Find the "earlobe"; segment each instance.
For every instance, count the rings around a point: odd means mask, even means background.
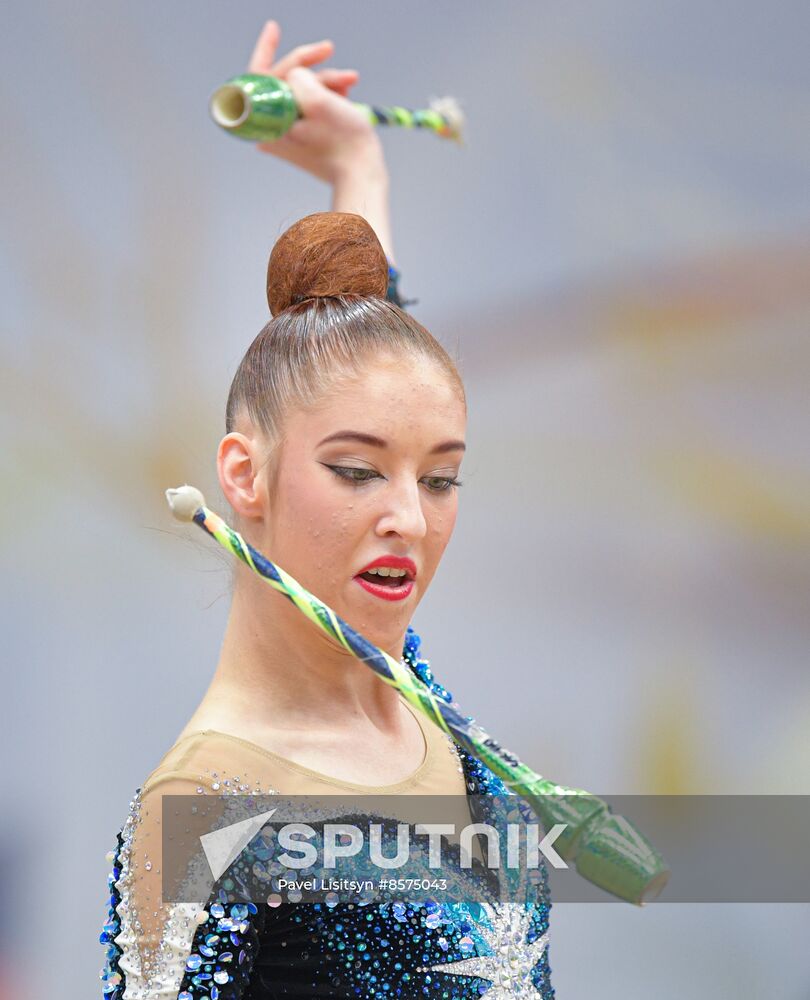
[[[220,484],[226,499],[236,514],[248,518],[259,517],[263,512],[263,503],[258,476],[259,466],[255,442],[241,433],[232,432],[225,435],[220,442],[217,453],[217,467]]]

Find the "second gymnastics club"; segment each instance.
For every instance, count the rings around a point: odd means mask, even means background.
[[[276,77],[247,73],[233,78],[218,88],[210,98],[210,113],[215,122],[232,135],[251,141],[272,142],[287,132],[301,115],[292,90],[286,82]],[[397,106],[380,107],[359,102],[351,102],[366,114],[372,124],[426,129],[440,135],[460,142],[464,118],[458,103],[452,97],[433,98],[428,109],[411,110]]]
[[[214,512],[207,508],[202,494],[194,487],[186,485],[165,492],[172,511],[177,520],[195,522],[273,587],[294,603],[315,625],[368,666],[465,749],[480,760],[531,806],[547,830],[560,823],[566,828],[554,842],[555,850],[587,880],[620,898],[640,905],[655,899],[668,881],[669,871],[659,854],[627,820],[612,813],[607,803],[585,791],[564,787],[540,776],[494,740],[479,724],[461,714],[458,704],[442,701],[406,666],[372,644],[278,566],[263,556]]]

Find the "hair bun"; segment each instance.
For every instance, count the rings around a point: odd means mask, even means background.
[[[275,316],[288,307],[307,298],[352,294],[385,298],[388,286],[388,262],[384,251],[371,225],[361,215],[339,212],[319,212],[304,217],[292,225],[278,238],[271,252],[267,272],[267,298],[271,313]]]

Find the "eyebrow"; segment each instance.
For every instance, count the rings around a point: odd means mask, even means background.
[[[377,436],[357,431],[345,430],[333,433],[319,442],[319,447],[327,443],[337,441],[352,441],[379,448],[387,448],[387,442]],[[430,454],[440,454],[451,451],[466,450],[465,442],[458,440],[449,440],[439,444],[430,450]]]

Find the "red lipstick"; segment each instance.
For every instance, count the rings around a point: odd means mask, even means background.
[[[368,564],[354,577],[355,581],[369,593],[384,600],[393,601],[403,600],[409,596],[412,591],[417,572],[415,562],[409,558],[391,555],[379,557]],[[405,575],[395,577],[381,576],[369,572],[381,568],[386,569],[405,570]]]

